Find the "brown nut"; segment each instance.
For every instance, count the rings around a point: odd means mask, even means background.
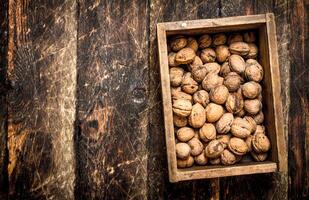
[[[229,150],[233,153],[237,155],[243,155],[247,153],[248,151],[248,147],[245,141],[242,139],[236,137],[232,137],[230,140],[229,144],[228,145]]]
[[[244,107],[245,111],[246,111],[252,115],[254,115],[258,113],[261,109],[262,107],[262,103],[257,99],[248,99],[244,101]]]
[[[267,152],[270,148],[270,142],[268,138],[265,134],[261,133],[256,133],[253,135],[252,142],[252,146],[254,151],[258,153],[260,153]]]
[[[195,133],[193,129],[188,127],[184,127],[180,128],[176,133],[177,137],[178,140],[182,142],[186,142],[190,140],[194,137]]]
[[[250,132],[253,133],[256,131],[257,125],[253,118],[249,116],[245,116],[243,119],[247,121],[250,125],[251,127]]]
[[[188,143],[189,147],[190,145],[191,150],[191,154],[192,156],[196,156],[202,153],[204,149],[204,147],[200,140],[196,138],[192,138]]]
[[[241,34],[237,33],[233,34],[231,34],[228,38],[228,44],[231,44],[235,42],[242,42],[243,40],[243,36]]]
[[[216,130],[214,125],[210,123],[205,123],[199,131],[199,136],[202,141],[207,142],[208,142],[216,138]]]
[[[189,158],[183,160],[181,159],[177,159],[177,167],[180,168],[187,168],[193,166],[194,162],[194,158],[191,156],[187,157]]]
[[[216,58],[216,53],[213,49],[209,48],[205,48],[207,49],[203,49],[201,52],[201,53],[200,57],[203,63],[205,63],[214,62]]]
[[[260,133],[265,134],[265,127],[262,125],[257,125],[256,130],[254,134]]]
[[[242,87],[242,92],[245,97],[252,99],[257,98],[260,93],[261,93],[262,89],[261,85],[253,81],[252,81],[245,83]]]
[[[237,91],[240,87],[240,86],[244,81],[242,77],[240,76],[235,72],[231,72],[225,76],[223,84],[227,87],[228,91],[232,92]]]
[[[187,45],[187,39],[183,36],[178,35],[178,36],[173,37],[171,40],[170,45],[172,50],[176,52],[183,48]]]
[[[202,82],[202,86],[205,90],[209,92],[212,88],[216,88],[215,87],[223,84],[223,81],[224,79],[216,74],[217,73],[210,72],[212,73],[208,73]]]
[[[206,107],[209,102],[209,95],[207,91],[203,90],[198,90],[200,91],[195,92],[193,96],[193,102],[195,103],[199,103],[203,106]]]
[[[222,135],[218,135],[216,139],[221,142],[224,148],[226,148],[228,145],[229,141],[232,136],[231,134],[226,134]]]
[[[193,69],[192,70],[192,75],[193,79],[199,83],[203,81],[203,80],[207,74],[207,70],[205,66],[201,65],[199,66],[198,66]]]
[[[249,135],[246,139],[245,141],[248,147],[248,152],[252,151],[252,137],[253,139],[252,135]]]
[[[235,43],[231,43],[229,47],[229,49],[231,53],[231,54],[235,54],[243,56],[247,55],[249,53],[250,49],[248,44],[244,42],[233,42]]]
[[[174,113],[175,114],[181,117],[186,117],[190,115],[191,113],[192,107],[192,103],[190,101],[182,99],[178,99],[174,101],[172,108]]]
[[[186,143],[177,143],[176,146],[176,154],[177,158],[184,159],[188,158],[190,155],[191,150],[190,146]]]
[[[247,80],[251,81],[260,82],[263,78],[263,74],[264,74],[262,66],[255,60],[253,59],[248,59],[247,61],[246,59],[246,64],[245,75]]]
[[[221,163],[224,165],[230,165],[235,164],[237,159],[236,158],[236,157],[232,152],[227,149],[226,149],[222,152],[221,157]]]
[[[224,104],[226,101],[229,95],[229,92],[226,86],[222,85],[220,85],[213,88],[212,88],[209,94],[210,98],[211,101],[218,104]]]
[[[173,114],[173,122],[176,127],[185,127],[188,123],[188,121],[186,117],[181,117],[177,115]]]
[[[257,57],[258,53],[258,47],[253,43],[248,43],[249,48],[249,52],[246,56],[246,58],[251,58],[253,59]]]
[[[211,62],[213,63],[207,63],[203,65],[206,69],[207,70],[207,74],[209,73],[213,73],[218,74],[220,71],[221,66],[217,63],[215,62]]]
[[[199,48],[204,49],[210,46],[212,42],[212,39],[210,35],[206,34],[205,34],[201,36],[198,41],[199,45]]]
[[[219,134],[225,134],[229,132],[231,128],[231,126],[233,122],[234,118],[232,113],[226,113],[224,114],[223,114],[221,118],[216,122],[216,129]]]
[[[234,54],[229,57],[229,62],[230,70],[235,72],[239,74],[243,74],[245,70],[246,66],[246,64],[244,60],[241,56],[237,55]]]
[[[253,116],[252,116],[254,120],[256,123],[257,125],[258,123],[258,125],[263,123],[264,119],[264,115],[262,111],[259,112],[259,113]]]
[[[175,60],[176,54],[175,52],[170,52],[168,55],[168,63],[170,67],[175,67],[179,65]]]
[[[219,74],[223,77],[225,77],[231,72],[230,67],[228,62],[224,62],[221,67]]]
[[[187,48],[184,48],[177,52],[176,56],[175,57],[175,61],[180,64],[188,64],[192,62],[193,62],[194,59],[196,55],[193,49],[189,48],[185,47]]]
[[[193,49],[196,53],[198,49],[198,44],[195,38],[191,37],[190,36],[187,40],[187,46],[186,47]]]
[[[221,153],[223,152],[224,148],[221,142],[217,140],[213,140],[206,146],[205,151],[205,153],[207,157],[212,158],[216,158],[220,157]]]
[[[183,68],[177,67],[173,67],[169,69],[170,77],[170,82],[173,87],[181,86],[180,85],[182,82],[183,77],[184,73],[184,72]]]
[[[245,42],[250,43],[251,43],[256,41],[256,37],[254,32],[252,31],[244,33],[244,36],[243,37]]]
[[[193,61],[193,62],[188,65],[188,70],[191,72],[197,67],[201,65],[203,65],[203,63],[199,56],[195,56],[194,60]]]
[[[194,160],[196,164],[201,165],[206,165],[208,161],[208,159],[205,155],[204,151],[202,151],[202,153],[197,156],[194,157]]]
[[[183,77],[182,83],[181,85],[181,89],[185,92],[189,94],[192,94],[198,90],[198,83],[191,77],[191,73],[189,72],[187,72]]]
[[[203,126],[206,120],[206,115],[204,107],[201,104],[197,103],[193,105],[191,113],[188,118],[188,121],[190,125],[194,128],[199,128]]]
[[[216,54],[216,58],[219,63],[222,63],[226,61],[230,55],[229,48],[227,46],[223,45],[218,45],[220,46],[217,46],[215,50]]]
[[[239,117],[236,117],[233,122],[232,126],[231,127],[231,132],[235,137],[242,138],[247,138],[251,133],[252,127],[250,123],[246,120]]]
[[[230,93],[225,104],[227,111],[232,113],[235,114],[239,113],[243,110],[244,102],[243,98],[241,94],[241,92],[233,92],[235,93]]]
[[[224,110],[222,106],[214,103],[209,103],[206,107],[205,112],[206,110],[206,116],[207,122],[211,122],[212,123],[218,121],[224,113]]]
[[[214,45],[216,46],[225,44],[227,39],[226,35],[223,33],[217,33],[219,34],[215,34],[213,37],[213,45]]]
[[[266,153],[257,153],[253,151],[251,151],[251,154],[254,160],[260,162],[261,161],[265,161],[267,158],[268,154]]]
[[[172,98],[173,102],[179,99],[187,100],[191,102],[192,102],[192,96],[184,92],[180,91],[173,91],[172,94]]]

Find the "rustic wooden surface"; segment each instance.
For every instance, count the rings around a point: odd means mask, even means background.
[[[274,12],[276,19],[283,106],[285,125],[285,134],[288,139],[289,172],[285,174],[270,174],[234,177],[220,179],[220,199],[306,199],[309,195],[309,110],[308,21],[309,1],[295,0],[291,1],[281,0],[264,1],[252,0],[191,0],[106,1],[94,0],[40,1],[30,0],[6,0],[0,2],[0,104],[0,198],[4,200],[9,193],[10,199],[207,199],[215,193],[211,188],[216,188],[209,180],[190,181],[174,184],[168,183],[167,165],[161,100],[159,71],[156,36],[156,22],[221,17]]]

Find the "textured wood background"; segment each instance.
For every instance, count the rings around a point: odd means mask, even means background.
[[[278,173],[224,178],[220,179],[220,199],[306,199],[309,195],[309,79],[308,19],[309,7],[308,1],[294,0],[290,1],[282,0],[263,1],[253,0],[179,0],[140,0],[126,1],[80,0],[54,1],[36,0],[5,0],[0,2],[0,180],[0,199],[189,199],[209,199],[212,193],[210,180],[191,181],[174,184],[168,182],[166,151],[165,147],[156,38],[156,22],[184,20],[255,14],[274,12],[276,19],[285,126],[285,131],[288,144],[289,171],[285,174]]]

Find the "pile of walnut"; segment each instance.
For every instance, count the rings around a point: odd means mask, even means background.
[[[271,145],[265,132],[265,128],[262,124],[265,119],[262,110],[262,88],[259,83],[263,78],[263,69],[256,59],[258,55],[258,48],[256,44],[256,37],[254,32],[247,32],[243,34],[237,33],[228,36],[222,33],[212,35],[206,34],[196,38],[176,35],[170,39],[168,45],[168,58],[172,99],[173,118],[176,134],[176,146],[177,164],[179,168],[190,167],[195,163],[197,165],[216,164],[231,165],[237,163],[249,152],[255,161],[265,161]]]

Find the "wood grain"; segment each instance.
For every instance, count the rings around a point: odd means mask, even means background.
[[[17,0],[9,0],[9,24],[10,30],[8,51],[8,79],[13,86],[8,95],[8,137],[9,159],[8,173],[9,179],[9,193],[11,199],[74,199],[73,193],[75,177],[74,171],[75,167],[73,143],[75,112],[76,62],[76,1],[39,1],[29,0],[25,1]]]

